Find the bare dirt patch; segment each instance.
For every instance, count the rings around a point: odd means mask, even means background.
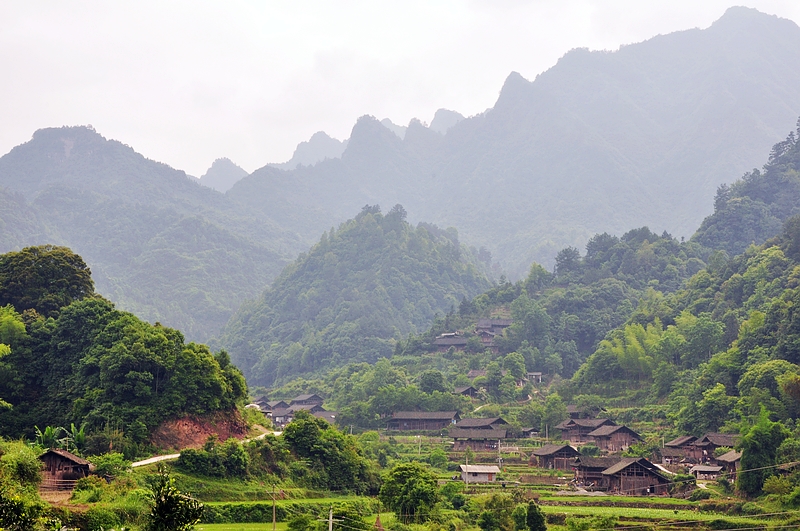
[[[173,449],[198,448],[202,446],[211,435],[217,435],[222,442],[232,437],[242,440],[247,434],[247,426],[237,409],[229,412],[221,412],[205,416],[189,416],[165,421],[154,430],[150,437],[150,442],[155,446],[161,449]]]

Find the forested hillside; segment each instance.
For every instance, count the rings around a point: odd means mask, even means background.
[[[775,420],[795,419],[800,411],[800,395],[797,391],[800,380],[800,357],[796,310],[800,295],[798,280],[800,269],[800,218],[795,216],[786,220],[779,234],[759,246],[751,245],[743,253],[729,260],[718,254],[708,267],[695,274],[682,289],[670,295],[653,297],[638,309],[624,325],[612,331],[580,370],[565,391],[625,397],[642,403],[657,404],[681,429],[693,434],[722,429],[738,431],[741,424],[755,419],[763,406]],[[791,134],[787,140],[775,146],[763,173],[754,171],[730,188],[737,194],[725,201],[718,201],[717,212],[706,220],[697,239],[717,237],[734,251],[754,235],[743,231],[736,237],[735,228],[759,227],[764,237],[772,235],[768,229],[793,208],[782,200],[790,201],[796,192],[800,146],[797,135]],[[774,216],[769,225],[762,224],[767,215],[753,219],[752,211]],[[735,229],[726,229],[727,222]]]
[[[200,415],[222,412],[235,417],[247,394],[244,378],[223,352],[212,354],[205,345],[186,342],[179,331],[159,325],[148,324],[132,314],[116,310],[112,304],[95,293],[89,270],[81,257],[62,247],[40,246],[0,255],[0,397],[11,407],[0,407],[0,436],[33,436],[36,428],[76,425],[90,453],[104,453],[112,447],[133,457],[148,447],[150,432],[163,421],[187,415]]]
[[[233,362],[243,369],[251,384],[271,384],[275,381],[356,361],[372,362],[391,355],[398,341],[410,332],[426,329],[437,313],[442,314],[457,306],[462,298],[471,298],[489,287],[489,282],[453,229],[444,230],[423,223],[414,228],[406,220],[406,211],[398,204],[384,215],[377,206],[365,206],[357,217],[324,234],[318,244],[285,269],[269,289],[257,301],[244,305],[226,326],[219,342],[231,353]]]
[[[158,321],[181,328],[192,338],[207,339],[218,331],[244,299],[256,296],[294,253],[305,247],[296,236],[278,227],[269,217],[247,213],[238,203],[178,171],[143,157],[119,142],[108,140],[86,127],[37,130],[32,140],[0,158],[0,231],[0,251],[18,250],[25,246],[52,242],[69,246],[82,255],[92,267],[99,290],[122,307],[150,321]]]
[[[403,204],[417,219],[458,228],[464,241],[488,248],[514,277],[522,277],[532,261],[551,267],[556,251],[568,245],[580,248],[596,233],[620,234],[642,225],[688,238],[711,211],[716,188],[760,164],[766,151],[792,128],[800,106],[800,30],[794,22],[739,7],[730,9],[710,27],[663,35],[610,52],[578,49],[567,52],[556,65],[529,82],[514,72],[508,78],[493,109],[458,122],[442,135],[413,120],[402,139],[370,116],[357,121],[342,157],[286,172],[264,167],[236,184],[230,194],[245,198],[261,212],[279,212],[296,231],[315,238],[320,223],[335,224],[364,204]],[[313,206],[313,218],[298,214]]]
[[[800,212],[800,150],[797,143],[797,137],[800,133],[800,119],[797,132],[791,132],[787,139],[775,145],[763,170],[753,169],[731,185],[724,184],[718,189],[714,204],[714,213],[704,220],[693,239],[705,246],[726,251],[731,257],[740,254],[751,244],[759,245],[778,233],[786,219]]]

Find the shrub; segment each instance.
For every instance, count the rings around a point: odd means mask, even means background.
[[[88,531],[101,531],[107,529],[113,528],[122,524],[116,514],[108,508],[95,506],[90,508],[86,513],[86,520]]]
[[[73,490],[77,492],[99,488],[103,488],[106,484],[105,480],[97,476],[90,475],[86,477],[78,479]]]
[[[117,477],[125,474],[130,471],[131,462],[125,459],[124,454],[115,452],[102,454],[90,457],[89,459],[95,466],[94,472],[99,476],[107,476]]]
[[[762,489],[766,494],[785,495],[791,491],[791,485],[788,479],[778,476],[769,476],[764,482]]]
[[[693,491],[692,492],[688,499],[691,501],[695,501],[706,500],[711,498],[711,492],[707,489],[702,489],[698,488]]]

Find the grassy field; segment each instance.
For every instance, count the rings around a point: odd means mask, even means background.
[[[198,524],[195,529],[198,531],[272,531],[273,527],[273,523],[239,523],[237,524]],[[286,531],[287,525],[286,523],[276,523],[276,531]]]

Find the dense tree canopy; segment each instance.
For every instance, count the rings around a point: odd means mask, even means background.
[[[27,247],[18,252],[11,252],[0,256],[0,306],[11,304],[17,311],[34,310],[46,317],[58,315],[58,310],[74,301],[94,295],[94,286],[89,269],[82,258],[67,248],[48,245],[33,247]]]

